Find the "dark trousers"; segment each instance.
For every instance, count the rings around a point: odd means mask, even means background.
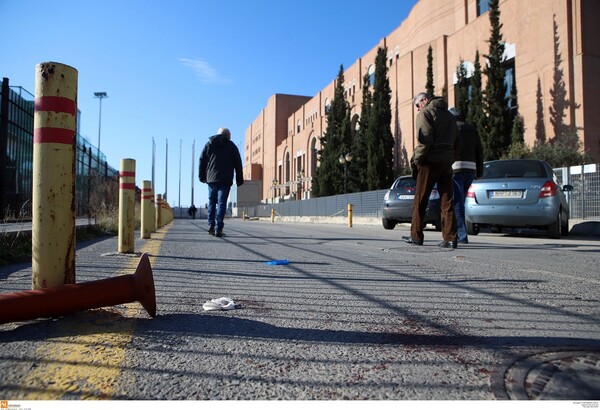
[[[423,229],[424,225],[423,223],[430,195],[434,185],[437,183],[437,189],[440,195],[441,220],[442,224],[442,236],[445,241],[457,241],[457,227],[453,205],[453,198],[452,163],[439,163],[425,162],[419,166],[416,184],[416,193],[414,198],[411,228],[411,236],[415,239],[420,240],[424,239]]]
[[[453,173],[454,195],[454,200],[453,198],[454,209],[457,225],[458,241],[468,241],[465,218],[465,200],[468,189],[473,181],[476,177],[476,171],[465,170],[457,172]]]
[[[216,222],[216,231],[222,231],[224,226],[224,219],[227,207],[227,202],[230,190],[230,185],[221,183],[209,183],[208,186],[209,190],[208,194],[209,198],[208,209],[208,222],[209,228],[214,227]]]

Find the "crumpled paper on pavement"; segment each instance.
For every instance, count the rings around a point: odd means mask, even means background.
[[[214,299],[208,301],[203,304],[203,308],[208,311],[215,310],[231,310],[236,309],[237,305],[232,299],[223,297],[222,298]]]

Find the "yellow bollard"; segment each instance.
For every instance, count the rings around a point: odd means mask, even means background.
[[[156,228],[157,230],[161,228],[162,226],[162,195],[157,193],[156,198],[156,216],[155,221]]]
[[[348,204],[348,227],[352,227],[353,226],[352,221],[352,204]]]
[[[149,217],[151,221],[151,232],[156,232],[156,207],[155,203],[154,190],[152,186],[150,192],[151,200],[150,198],[151,205],[150,209],[151,213]]]
[[[274,208],[272,208],[271,213],[271,222],[274,223],[275,216],[275,212]]]
[[[55,62],[47,62],[36,65],[34,116],[32,223],[32,289],[35,290],[75,283],[75,158],[77,119],[77,91],[78,73],[75,68]]]
[[[151,201],[152,199],[152,194],[151,181],[146,180],[142,181],[141,206],[141,226],[140,233],[142,239],[150,239],[153,225],[152,221],[154,220],[154,214]]]
[[[135,239],[134,235],[135,225],[135,175],[136,161],[133,159],[122,159],[120,166],[119,205],[118,253],[133,253]]]

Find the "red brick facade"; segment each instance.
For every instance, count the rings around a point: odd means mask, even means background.
[[[600,43],[600,30],[596,20],[600,19],[600,0],[500,0],[502,30],[507,59],[513,59],[518,99],[518,113],[524,117],[526,143],[531,147],[542,132],[547,141],[555,136],[550,112],[558,110],[564,114],[563,123],[576,128],[585,148],[596,162],[600,162]],[[349,67],[344,72],[346,96],[357,119],[362,97],[362,78],[374,63],[378,47],[388,47],[388,75],[391,87],[392,129],[396,143],[394,155],[397,164],[403,154],[410,156],[415,145],[414,124],[416,113],[412,104],[412,97],[425,88],[428,50],[431,45],[433,53],[434,82],[436,95],[440,95],[443,88],[447,88],[449,105],[453,107],[455,74],[461,58],[470,66],[474,63],[476,50],[480,52],[480,63],[484,66],[490,32],[489,13],[478,15],[477,0],[420,0],[400,26]],[[313,97],[274,94],[246,131],[244,154],[244,178],[262,181],[262,200],[288,196],[307,198],[310,191],[310,179],[317,164],[315,151],[326,128],[325,106],[333,97],[335,83],[331,82]],[[555,101],[552,91],[560,87],[566,92],[564,101]]]

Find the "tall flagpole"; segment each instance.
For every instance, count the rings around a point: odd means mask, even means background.
[[[152,138],[152,158],[151,177],[152,189],[154,193],[156,192],[155,177],[155,162],[156,146],[153,136]]]
[[[163,197],[163,201],[167,202],[167,197],[168,177],[168,139],[166,139],[166,149],[165,168],[165,189]]]
[[[194,203],[194,189],[195,173],[194,175],[195,169],[195,139],[192,146],[192,164],[191,193],[191,204],[193,207]]]
[[[181,215],[181,170],[182,150],[182,139],[180,139],[180,151],[179,168],[179,172],[178,191],[178,205],[180,213],[180,217]]]

